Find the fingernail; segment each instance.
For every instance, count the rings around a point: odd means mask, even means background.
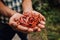
[[[37,27],[35,27],[34,30],[39,28]]]
[[[45,25],[45,22],[44,21],[40,21],[41,24]]]
[[[38,28],[38,32],[42,31],[40,30],[42,29]]]
[[[43,28],[45,28],[45,26],[43,25],[40,26]]]
[[[28,31],[29,32],[33,32],[33,29],[29,28]]]
[[[37,25],[41,28],[45,28],[45,26],[41,24]]]

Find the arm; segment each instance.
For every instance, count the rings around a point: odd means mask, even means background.
[[[42,27],[43,29],[45,26],[45,18],[42,14],[38,12],[33,10],[32,4],[32,0],[23,0],[22,6],[23,8],[23,13],[28,12],[29,13],[33,12],[32,13],[38,16],[39,14],[40,17],[39,18],[43,20],[41,21],[39,20],[40,23],[36,26],[38,27],[37,31],[40,31]]]
[[[10,17],[14,14],[16,13],[16,12],[4,5],[1,0],[0,1],[0,14],[2,14],[6,16]]]
[[[20,14],[15,11],[14,11],[3,4],[1,0],[0,1],[0,14],[2,14],[8,17],[10,17],[9,22],[8,24],[14,29],[19,31],[24,30],[22,32],[26,30],[29,30],[25,27],[20,25],[19,26],[15,20],[19,19],[22,14]],[[16,14],[15,15],[15,13],[16,13]],[[13,16],[12,17],[12,15],[13,15]]]
[[[15,11],[9,8],[3,4],[1,0],[0,1],[0,14],[2,14],[8,17],[10,17],[9,22],[8,24],[14,29],[18,31],[25,32],[32,32],[33,28],[31,31],[31,27],[29,30],[28,27],[25,27],[17,23],[16,21],[20,20],[18,19],[23,15],[19,13],[18,13]],[[16,13],[16,14],[15,15],[15,13]]]
[[[32,0],[23,0],[22,6],[23,8],[23,12],[31,12],[37,14],[35,15],[40,15],[41,18],[45,21],[46,20],[44,16],[40,13],[36,11],[33,10],[32,4]]]
[[[24,12],[33,10],[32,5],[32,1],[30,0],[23,0],[23,1],[22,5],[23,9]]]

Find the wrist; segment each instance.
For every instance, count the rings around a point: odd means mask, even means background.
[[[9,17],[10,17],[17,13],[16,11],[12,11],[12,10],[8,12]]]
[[[17,13],[15,12],[11,12],[10,15],[10,17],[14,15],[15,14]]]
[[[32,1],[30,0],[24,0],[22,4],[23,12],[28,12],[32,10],[33,10],[32,3]]]
[[[26,10],[22,11],[24,12],[32,12],[34,10],[32,9],[28,9]]]
[[[22,15],[22,14],[15,12],[17,13],[15,13],[10,17],[14,16],[18,16],[18,17]]]

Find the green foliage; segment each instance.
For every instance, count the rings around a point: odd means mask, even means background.
[[[60,22],[60,8],[55,8],[53,4],[52,3],[53,7],[52,8],[49,2],[49,0],[33,0],[33,8],[37,11],[43,14],[46,18],[46,27],[45,31],[44,29],[45,33],[43,31],[40,33],[43,40],[45,39],[48,40],[60,40],[60,34],[59,36],[60,32],[60,24],[59,26]],[[46,33],[46,31],[47,31],[47,32]],[[44,35],[45,34],[47,35]],[[49,39],[46,39],[47,38]]]

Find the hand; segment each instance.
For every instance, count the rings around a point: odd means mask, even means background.
[[[15,30],[21,31],[27,33],[33,32],[33,29],[31,28],[26,27],[19,24],[19,18],[24,15],[17,13],[15,14],[11,17],[9,21],[9,25]]]
[[[36,24],[38,25],[34,28],[34,30],[41,31],[41,28],[45,28],[45,23],[46,19],[45,18],[41,13],[34,11],[25,11],[27,12],[23,12],[23,14],[28,13],[30,16],[31,13],[35,15],[39,16],[39,20],[40,18],[39,23],[40,24]]]

